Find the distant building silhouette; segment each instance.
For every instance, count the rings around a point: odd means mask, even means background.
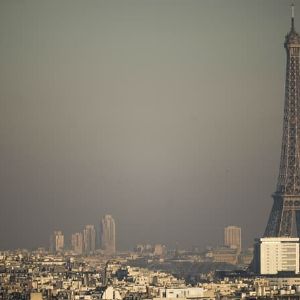
[[[78,254],[82,254],[83,252],[83,234],[79,232],[72,234],[71,241],[73,251],[77,253]]]
[[[165,245],[158,244],[157,243],[154,247],[153,255],[158,256],[163,256],[166,252],[167,250]]]
[[[64,248],[64,236],[62,232],[63,231],[54,231],[52,235],[50,237],[50,251],[53,252],[53,253],[62,251]]]
[[[115,222],[112,216],[110,215],[106,215],[102,218],[101,223],[101,248],[105,253],[110,254],[114,254],[116,250],[116,244],[115,239],[116,241],[115,230]]]
[[[238,260],[238,256],[237,249],[221,246],[223,247],[218,247],[209,249],[205,254],[206,258],[210,259],[214,262],[220,262],[232,264],[237,264]]]
[[[83,232],[83,236],[84,252],[87,254],[93,253],[95,250],[96,233],[94,225],[86,225]]]
[[[225,246],[236,249],[238,254],[239,253],[241,252],[241,228],[236,226],[226,226],[224,230],[224,242]]]

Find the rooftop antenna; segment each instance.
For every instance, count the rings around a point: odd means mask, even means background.
[[[291,6],[291,30],[294,31],[294,3],[292,3]]]

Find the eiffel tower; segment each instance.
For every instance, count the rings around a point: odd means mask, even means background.
[[[279,173],[276,191],[272,196],[274,201],[265,232],[263,237],[286,237],[295,236],[300,237],[300,82],[299,71],[300,35],[295,31],[294,20],[294,6],[292,6],[291,28],[285,38],[284,46],[286,50],[287,57],[286,70],[285,93],[283,131],[280,165]]]

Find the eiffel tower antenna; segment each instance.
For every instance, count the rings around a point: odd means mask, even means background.
[[[293,2],[291,5],[291,30],[294,31],[295,30],[294,25],[294,10],[295,6]]]

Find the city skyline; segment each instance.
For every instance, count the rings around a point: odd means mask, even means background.
[[[70,238],[66,238],[64,234],[64,230],[55,230],[51,233],[50,238],[49,249],[51,253],[59,252],[63,250],[73,250],[76,254],[93,255],[98,250],[102,250],[106,254],[110,255],[114,255],[116,251],[116,243],[117,237],[116,226],[114,218],[111,215],[105,214],[97,224],[88,224],[83,227],[81,231],[71,233]],[[47,245],[41,245],[37,248],[43,247],[48,248]]]
[[[84,226],[81,231],[71,233],[68,239],[64,234],[64,230],[60,230],[56,229],[51,233],[49,247],[50,252],[59,252],[62,250],[72,250],[78,254],[93,255],[96,250],[102,250],[104,254],[113,255],[118,252],[116,245],[117,236],[117,232],[114,218],[110,215],[106,214],[101,219],[100,224],[89,224]],[[224,246],[233,249],[237,249],[237,256],[243,251],[250,250],[242,247],[242,238],[241,227],[233,225],[228,225],[223,228],[224,233],[223,240],[218,240],[216,246],[220,247]],[[150,246],[154,253],[159,251],[166,245],[157,244],[154,240],[154,245],[148,244],[142,244],[148,240],[146,238],[124,250],[131,251],[138,251],[142,252],[144,251],[138,248],[144,247],[147,251]],[[57,243],[55,240],[57,235],[62,236],[62,244],[58,241],[58,250],[54,250]],[[92,241],[85,236],[90,235],[91,229],[93,233]],[[40,244],[37,248],[43,248],[48,249],[47,245]],[[178,243],[174,249],[170,249],[177,251],[178,249]],[[184,248],[184,247],[180,250],[186,250],[190,247]],[[94,246],[88,246],[85,244],[91,244]],[[194,250],[199,251],[196,246]],[[208,249],[209,245],[204,246]],[[28,249],[35,250],[33,247]],[[99,230],[95,230],[98,226]],[[155,250],[156,246],[159,250]]]
[[[242,227],[245,247],[250,246],[255,238],[262,235],[272,201],[270,195],[275,187],[280,151],[284,96],[283,88],[285,61],[282,37],[288,32],[290,21],[290,3],[279,1],[222,1],[118,1],[106,2],[54,1],[43,3],[36,1],[13,2],[4,0],[0,4],[1,45],[0,50],[0,95],[2,102],[0,133],[2,137],[0,187],[1,208],[0,213],[0,227],[10,229],[0,231],[0,249],[46,245],[53,228],[61,228],[69,237],[74,229],[98,222],[98,216],[111,213],[117,222],[118,232],[118,248],[127,249],[139,242],[150,242],[170,245],[197,246],[215,245],[222,240],[223,228],[227,223]],[[300,23],[300,1],[295,1],[295,26]]]

